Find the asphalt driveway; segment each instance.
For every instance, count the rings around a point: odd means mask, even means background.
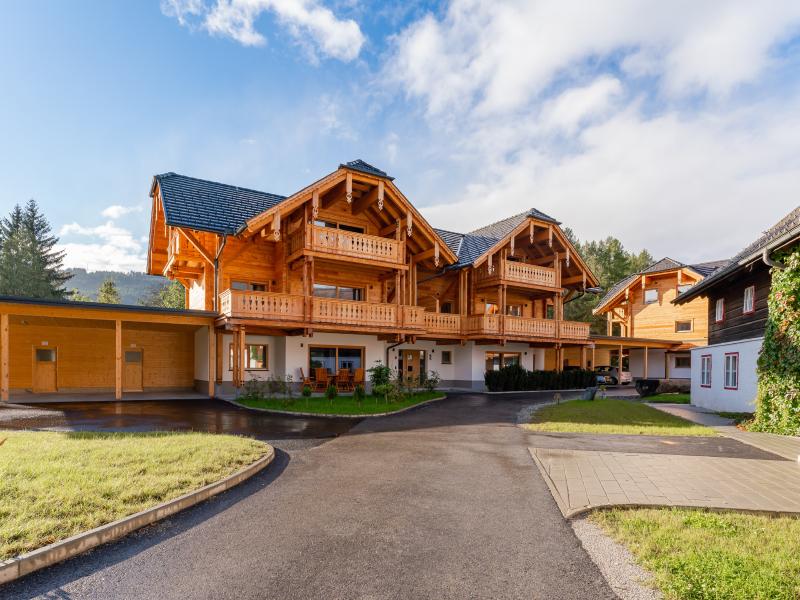
[[[532,400],[492,399],[479,395],[464,395],[396,416],[363,421],[341,436],[317,447],[280,453],[270,469],[235,490],[113,544],[36,574],[0,590],[3,598],[330,598],[608,598],[615,597],[563,518],[527,452],[527,434],[513,425],[517,412]]]

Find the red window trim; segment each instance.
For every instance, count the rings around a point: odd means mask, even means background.
[[[713,361],[712,354],[702,354],[700,363],[701,367],[701,374],[700,379],[701,383],[701,387],[706,388],[712,388],[712,375],[713,371],[712,369]],[[703,362],[706,357],[709,359],[708,384],[702,384],[703,376]]]
[[[755,305],[756,301],[755,294],[755,284],[747,287],[743,293],[743,310],[742,315],[749,315],[754,314],[755,310]],[[744,294],[748,288],[753,290],[752,299],[752,309],[748,311],[744,311]]]
[[[726,359],[723,364],[723,383],[725,384],[726,380],[727,364],[726,366],[728,356],[737,356],[736,365],[736,387],[730,387],[726,385],[722,386],[727,390],[738,390],[739,376],[739,352],[730,352],[725,354]]]
[[[720,323],[724,322],[725,318],[725,311],[726,313],[725,306],[725,300],[724,298],[720,298],[715,301],[715,323]],[[722,303],[722,314],[720,319],[716,319],[716,303],[720,301],[721,299]]]

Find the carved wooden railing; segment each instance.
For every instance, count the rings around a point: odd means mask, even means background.
[[[273,320],[302,321],[304,317],[304,296],[267,292],[252,292],[228,289],[220,294],[220,312],[229,317],[262,318]]]
[[[298,232],[289,237],[289,255],[303,247],[314,251],[369,260],[375,260],[395,264],[403,264],[405,256],[404,242],[393,239],[347,231],[310,224],[305,227],[305,237],[302,244],[298,241]]]
[[[424,316],[425,322],[425,330],[431,333],[448,334],[460,334],[461,330],[461,316],[457,314],[425,312]]]
[[[518,336],[547,337],[552,338],[556,337],[556,320],[508,316],[504,316],[504,331],[505,335]]]
[[[568,321],[559,321],[559,337],[565,339],[585,340],[589,338],[590,328],[589,323]]]
[[[489,273],[488,264],[483,264],[476,272],[478,282],[482,283],[498,281],[502,279],[509,282],[547,287],[556,287],[556,269],[507,260],[499,260],[495,263],[493,272]]]
[[[463,317],[463,333],[467,335],[486,334],[500,334],[500,315],[471,315]]]
[[[372,303],[358,301],[340,300],[321,298],[313,298],[312,321],[318,323],[384,327],[398,327],[398,308],[396,304]]]
[[[402,308],[402,323],[399,325],[403,328],[424,330],[426,323],[426,313],[424,307],[409,305],[404,305]]]

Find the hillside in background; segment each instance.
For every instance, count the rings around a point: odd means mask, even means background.
[[[140,300],[169,281],[165,277],[147,275],[140,272],[130,272],[126,273],[111,271],[97,271],[89,272],[81,268],[67,269],[73,276],[65,285],[66,289],[70,291],[74,289],[96,301],[98,290],[103,281],[108,278],[113,279],[119,291],[123,304],[138,304]]]

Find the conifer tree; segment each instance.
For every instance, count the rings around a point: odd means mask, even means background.
[[[121,304],[121,297],[113,279],[107,278],[101,285],[98,291],[97,297],[97,301],[101,303],[116,304]]]

